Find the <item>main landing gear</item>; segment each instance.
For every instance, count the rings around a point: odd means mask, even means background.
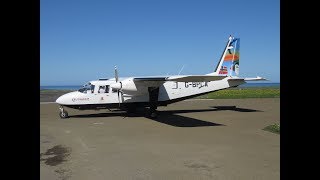
[[[60,106],[59,108],[60,110],[59,115],[61,119],[69,118],[68,117],[68,112],[65,110],[64,110],[63,106]]]
[[[151,107],[147,113],[147,117],[150,117],[152,119],[156,119],[158,116],[158,111],[154,109],[151,109]]]
[[[158,103],[159,87],[148,87],[149,95],[149,105],[150,107],[148,112],[147,113],[147,117],[149,117],[153,119],[157,118],[158,114],[156,108],[157,110]]]

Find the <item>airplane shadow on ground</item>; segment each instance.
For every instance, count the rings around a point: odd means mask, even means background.
[[[210,107],[215,108],[216,111],[227,110],[242,112],[261,112],[263,111],[251,109],[242,108],[238,108],[235,106],[212,106]]]
[[[225,125],[206,121],[205,121],[193,118],[178,115],[171,112],[162,111],[156,119],[149,119],[157,122],[176,127],[197,127],[216,126],[223,126]]]
[[[159,113],[158,117],[155,119],[147,118],[153,121],[169,125],[176,127],[195,127],[216,126],[224,126],[226,125],[205,121],[193,118],[182,116],[178,114],[181,114],[186,113],[207,112],[216,111],[229,110],[241,112],[260,112],[262,111],[252,109],[238,108],[235,106],[214,106],[208,109],[185,110],[172,110],[158,111]],[[133,113],[127,114],[126,112],[122,111],[112,111],[114,112],[102,113],[93,114],[73,115],[68,116],[71,117],[79,118],[102,117],[110,117],[119,116],[124,118],[131,117],[145,117],[145,111],[139,111],[135,113]]]

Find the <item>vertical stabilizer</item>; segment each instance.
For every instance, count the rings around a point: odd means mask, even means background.
[[[229,39],[229,40],[217,65],[214,72],[207,75],[217,75],[222,76],[220,75],[231,76],[238,76],[239,74],[239,68],[240,48],[240,38],[235,38],[230,36]]]

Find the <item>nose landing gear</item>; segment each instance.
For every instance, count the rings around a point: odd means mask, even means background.
[[[69,118],[68,117],[68,112],[64,110],[63,106],[60,106],[59,108],[60,110],[59,115],[61,119]]]

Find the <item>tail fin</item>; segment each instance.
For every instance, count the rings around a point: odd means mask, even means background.
[[[227,44],[225,49],[224,50],[219,62],[216,67],[214,72],[207,75],[213,75],[238,76],[239,74],[239,68],[240,48],[240,38],[235,38],[230,36]]]

